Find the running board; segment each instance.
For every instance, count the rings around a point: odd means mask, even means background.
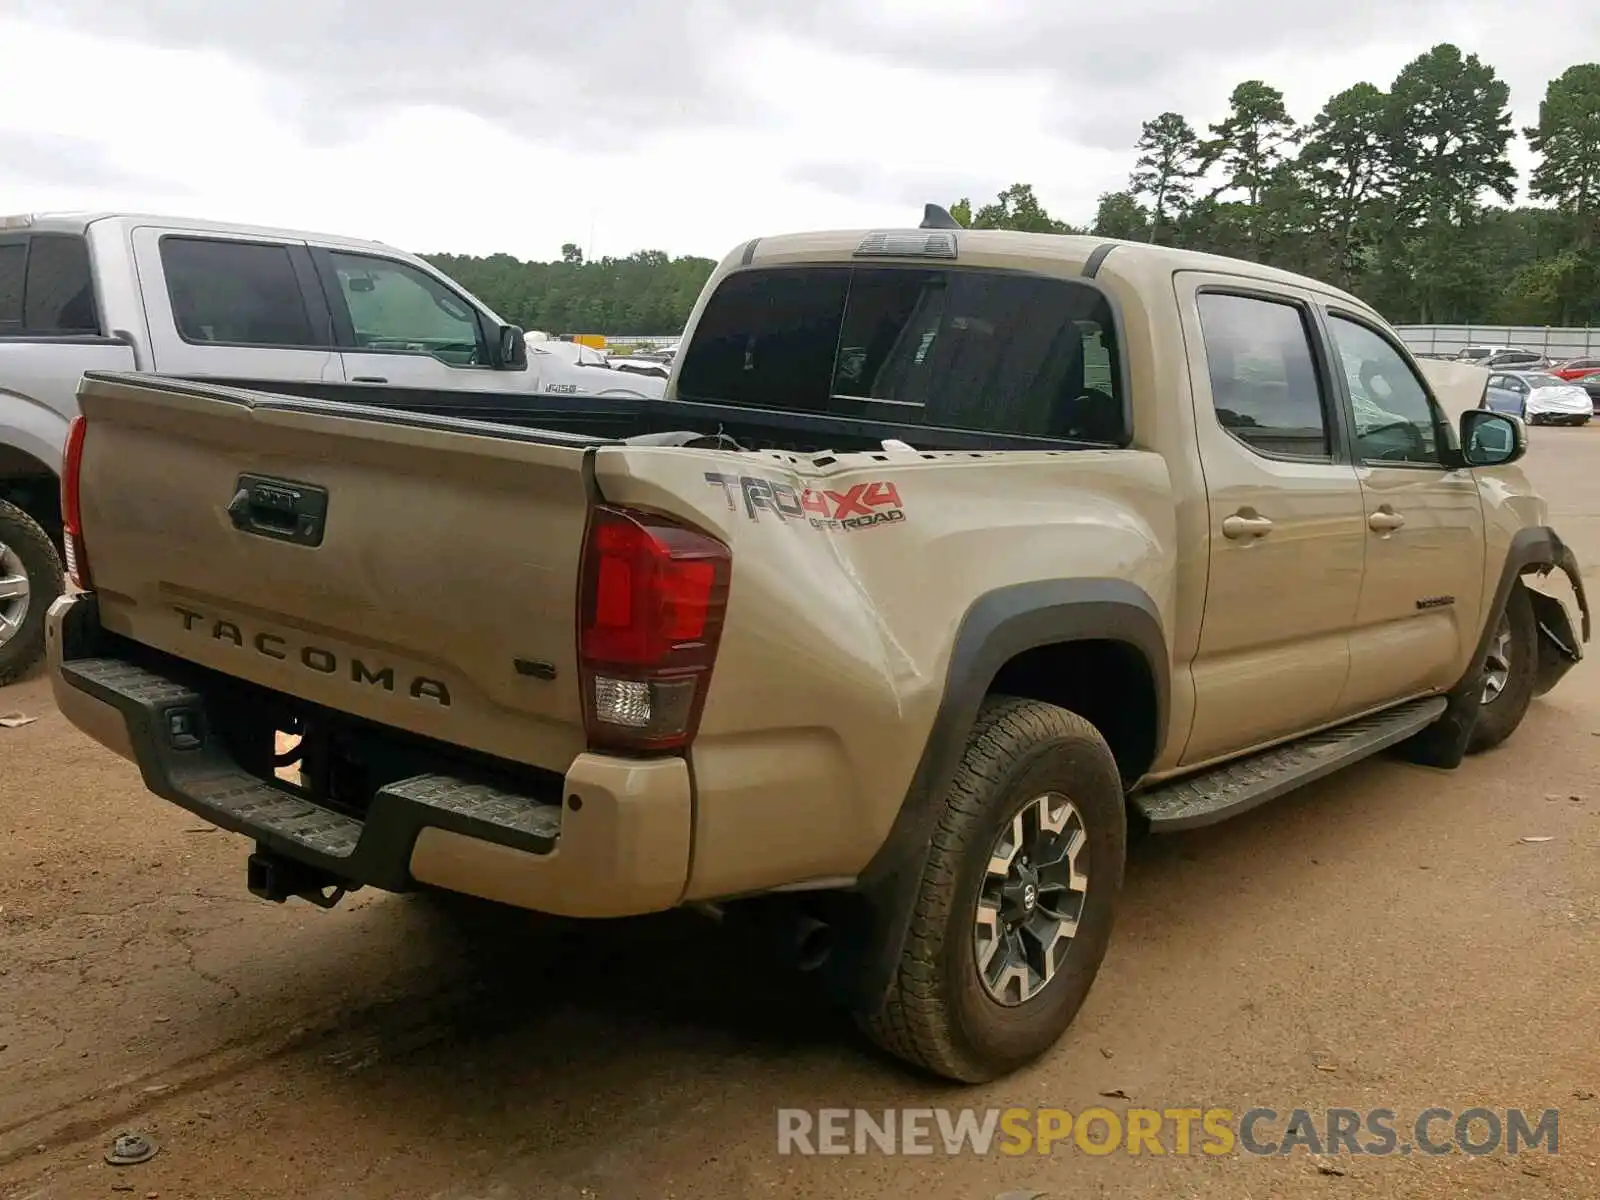
[[[1434,722],[1444,713],[1448,702],[1442,695],[1412,701],[1287,744],[1133,796],[1133,803],[1150,822],[1150,832],[1177,832],[1214,824],[1240,814],[1403,741]]]

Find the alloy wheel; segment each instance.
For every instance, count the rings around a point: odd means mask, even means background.
[[[6,544],[0,542],[0,647],[14,638],[20,630],[28,614],[30,601],[30,583],[20,556]]]
[[[1486,658],[1481,705],[1487,705],[1498,699],[1508,685],[1512,664],[1512,634],[1509,614],[1502,614],[1490,644]]]
[[[976,907],[974,946],[978,973],[988,995],[1003,1006],[1014,1007],[1030,1001],[1052,981],[1065,958],[1082,917],[1089,887],[1088,836],[1081,813],[1068,797],[1051,791],[1025,802],[995,841],[987,864]]]

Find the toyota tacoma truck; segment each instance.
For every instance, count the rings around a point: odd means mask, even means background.
[[[418,256],[368,240],[225,223],[123,214],[0,216],[0,686],[22,676],[43,658],[45,609],[63,588],[59,467],[78,382],[86,370],[121,370],[252,382],[261,387],[306,380],[331,391],[346,383],[500,394],[498,406],[596,393],[659,397],[663,380],[572,362],[549,341],[531,340]]]
[[[64,456],[64,536],[77,591],[51,606],[47,642],[59,708],[79,728],[137,764],[150,792],[254,843],[246,885],[261,898],[333,904],[346,889],[448,890],[564,917],[611,918],[691,906],[764,916],[874,1039],[911,1063],[958,1082],[991,1080],[1034,1060],[1064,1036],[1107,952],[1129,838],[1218,823],[1381,750],[1445,770],[1501,743],[1582,654],[1590,622],[1579,567],[1516,463],[1528,444],[1521,420],[1460,402],[1453,422],[1395,332],[1361,300],[1306,277],[1156,245],[961,228],[931,207],[919,228],[763,236],[730,252],[700,296],[664,399],[637,411],[420,413],[391,391],[362,404],[112,372],[86,376]]]

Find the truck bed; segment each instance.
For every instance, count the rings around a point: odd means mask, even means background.
[[[106,372],[86,374],[78,395],[87,428],[81,474],[84,533],[101,622],[110,633],[246,684],[434,742],[545,771],[561,772],[587,744],[575,637],[583,542],[590,508],[602,491],[597,469],[650,508],[703,527],[717,502],[705,473],[728,469],[721,448],[801,451],[826,464],[818,452],[880,451],[884,436],[916,437],[918,450],[995,448],[995,440],[973,434],[933,437],[901,427],[636,398],[502,396],[377,385],[202,379]],[[806,552],[832,559],[822,541]],[[665,452],[676,466],[647,462]]]
[[[990,434],[981,432],[680,400],[672,396],[657,399],[613,396],[557,396],[434,389],[363,383],[188,376],[187,382],[373,409],[578,434],[591,439],[619,439],[694,431],[710,437],[722,433],[746,448],[806,453],[824,449],[845,452],[879,449],[884,439],[899,439],[926,450],[1001,450],[1074,448],[1078,443],[1056,439]]]

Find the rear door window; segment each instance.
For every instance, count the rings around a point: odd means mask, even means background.
[[[1261,455],[1331,461],[1332,451],[1328,407],[1312,347],[1312,335],[1304,308],[1289,298],[1275,299],[1207,291],[1197,297],[1214,409],[1218,423],[1232,436]]]
[[[170,236],[162,238],[160,252],[174,317],[180,336],[189,342],[271,347],[318,347],[329,340],[316,337],[288,245]]]
[[[680,399],[969,431],[1122,444],[1127,440],[1113,317],[1102,293],[1088,284],[1015,272],[905,266],[761,268],[728,276],[713,294],[684,353],[677,387]]]

